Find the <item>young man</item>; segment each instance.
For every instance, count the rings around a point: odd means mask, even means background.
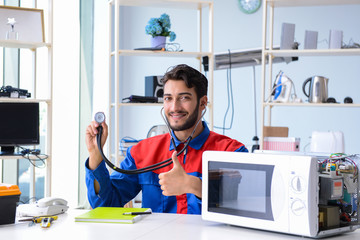
[[[93,208],[101,206],[122,206],[135,197],[142,190],[142,207],[149,207],[155,212],[201,214],[202,180],[202,153],[207,150],[230,151],[248,151],[242,143],[211,131],[210,131],[205,122],[201,122],[203,112],[207,104],[207,91],[208,83],[206,77],[198,71],[186,65],[178,65],[166,73],[163,78],[164,88],[164,111],[165,117],[172,131],[176,148],[176,150],[171,140],[170,134],[164,134],[143,140],[127,150],[126,158],[121,164],[121,169],[140,169],[172,157],[172,164],[160,169],[136,175],[129,175],[115,172],[110,176],[100,155],[96,142],[96,138],[98,123],[92,122],[86,130],[86,143],[90,155],[86,163],[86,183],[88,190],[88,199]],[[103,133],[101,141],[102,145],[106,142],[108,131],[107,125],[103,123]],[[192,139],[184,152],[177,156],[177,152],[182,149],[191,134]]]

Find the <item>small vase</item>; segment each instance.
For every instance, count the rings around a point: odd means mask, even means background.
[[[156,36],[151,38],[151,47],[154,48],[165,48],[166,41],[166,37],[164,36]]]
[[[8,31],[6,34],[6,39],[9,40],[18,40],[18,32],[12,31]]]

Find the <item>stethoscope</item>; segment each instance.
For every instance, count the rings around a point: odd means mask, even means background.
[[[106,164],[112,169],[118,172],[125,174],[137,174],[149,172],[157,170],[170,165],[172,164],[172,159],[171,157],[158,163],[142,168],[131,170],[125,170],[120,168],[116,166],[110,161],[107,158],[104,154],[101,145],[101,138],[103,130],[102,126],[101,125],[105,120],[105,114],[102,112],[97,112],[94,117],[95,121],[99,124],[98,131],[98,133],[96,137],[97,143],[98,148],[101,155]],[[206,112],[206,107],[205,110],[202,114],[201,118],[196,123],[195,127],[190,135],[186,140],[184,146],[177,154],[177,156],[178,156],[184,152],[187,148],[189,144],[192,139],[196,129],[198,125],[201,121]],[[170,137],[175,150],[176,150],[176,146],[169,122],[167,120],[164,116],[163,112],[164,108],[160,109],[160,113],[169,131]]]

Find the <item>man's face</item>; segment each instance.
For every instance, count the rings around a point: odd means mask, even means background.
[[[165,83],[164,89],[164,110],[166,118],[169,123],[171,128],[175,131],[181,131],[186,130],[194,126],[199,118],[200,114],[199,109],[199,104],[197,100],[197,96],[194,88],[188,88],[183,80],[170,80]]]

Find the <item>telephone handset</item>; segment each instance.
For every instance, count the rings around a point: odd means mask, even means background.
[[[63,206],[67,206],[67,201],[63,199],[54,197],[47,197],[42,199],[41,199],[36,202],[37,206],[40,207],[59,206],[57,205]]]
[[[30,204],[23,204],[18,206],[18,210],[20,214],[20,216],[31,216],[35,217],[42,216],[48,216],[57,215],[63,213],[64,213],[68,210],[67,201],[61,198],[51,197],[46,197],[44,198],[39,200],[34,203]]]

